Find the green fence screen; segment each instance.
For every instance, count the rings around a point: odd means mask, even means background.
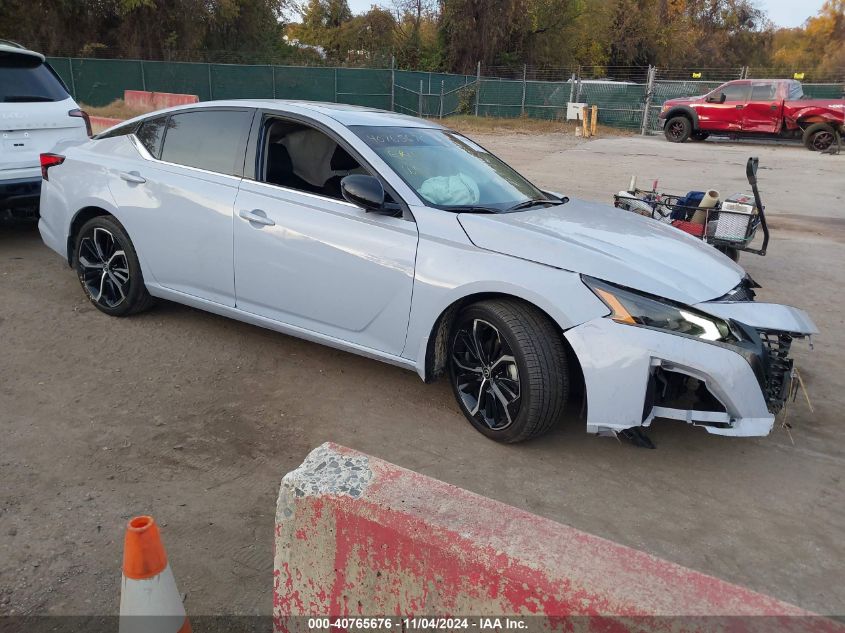
[[[599,123],[640,130],[648,96],[646,82],[593,79],[557,81],[518,80],[466,75],[382,69],[337,68],[70,58],[50,58],[49,62],[65,82],[78,102],[91,106],[102,106],[122,97],[126,89],[195,94],[201,100],[247,98],[275,98],[347,103],[384,109],[414,115],[436,117],[459,113],[501,117],[565,118],[568,102],[598,105]],[[704,94],[720,85],[721,81],[674,80],[659,78],[654,81],[646,130],[659,130],[658,113],[663,102],[671,98]],[[807,96],[818,98],[840,98],[845,87],[842,83],[804,83],[804,91]]]

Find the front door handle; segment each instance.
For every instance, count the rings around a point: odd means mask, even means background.
[[[743,109],[744,107],[744,105],[743,104],[739,104],[735,106],[737,110],[738,109]]]
[[[265,212],[259,209],[253,210],[243,210],[239,211],[239,217],[240,217],[252,223],[267,226],[274,226],[275,222],[271,219],[267,217]]]
[[[141,184],[145,183],[147,180],[134,170],[133,172],[120,172],[119,175],[121,179],[130,183]]]

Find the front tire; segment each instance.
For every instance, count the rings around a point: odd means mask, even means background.
[[[681,143],[685,142],[690,136],[692,132],[692,122],[686,116],[677,116],[667,120],[664,130],[665,137],[669,142]]]
[[[513,300],[490,300],[470,305],[459,313],[452,328],[448,347],[450,381],[460,409],[474,427],[489,438],[506,443],[522,442],[548,432],[561,418],[569,391],[569,375],[564,345],[560,331],[545,315],[527,304]]]
[[[150,307],[153,301],[145,286],[137,254],[131,241],[122,225],[111,216],[98,216],[85,223],[78,233],[74,250],[74,264],[81,284],[86,295],[96,308],[111,316],[124,316],[140,312]]]
[[[816,123],[811,125],[804,131],[802,139],[806,148],[812,151],[827,151],[836,141],[836,131],[830,124],[824,123]]]
[[[690,136],[690,140],[697,142],[701,142],[705,140],[709,137],[709,133],[701,130],[692,132]]]

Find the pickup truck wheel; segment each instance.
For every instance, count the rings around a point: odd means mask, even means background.
[[[458,315],[451,329],[448,361],[451,384],[458,404],[463,414],[476,429],[491,439],[506,443],[516,443],[544,434],[561,418],[568,395],[569,375],[566,354],[560,330],[541,312],[522,302],[510,300],[487,300],[467,306]]]
[[[835,141],[835,131],[833,127],[826,123],[816,123],[805,129],[803,136],[803,143],[810,151],[827,151]]]
[[[709,136],[709,133],[701,130],[692,132],[690,136],[690,140],[698,142],[706,140]]]
[[[686,116],[677,116],[667,121],[664,130],[665,137],[669,142],[681,143],[685,142],[690,136],[692,132],[692,123]]]

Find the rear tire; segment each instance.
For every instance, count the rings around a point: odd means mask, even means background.
[[[569,391],[569,375],[565,349],[560,330],[543,314],[531,306],[515,300],[496,299],[470,305],[459,312],[453,325],[449,342],[449,375],[455,397],[463,414],[476,429],[491,439],[506,443],[522,442],[548,432],[561,418]]]
[[[836,131],[830,124],[824,123],[816,123],[811,125],[804,131],[802,139],[805,146],[811,151],[825,151],[831,147],[836,141]]]
[[[685,142],[690,136],[692,132],[692,122],[686,116],[676,116],[666,122],[664,129],[665,138],[670,142],[681,143]]]
[[[140,312],[149,308],[153,303],[153,299],[146,289],[137,254],[129,237],[122,225],[113,216],[98,216],[85,223],[79,231],[74,248],[74,264],[81,284],[86,295],[96,308],[108,315],[120,317]]]

